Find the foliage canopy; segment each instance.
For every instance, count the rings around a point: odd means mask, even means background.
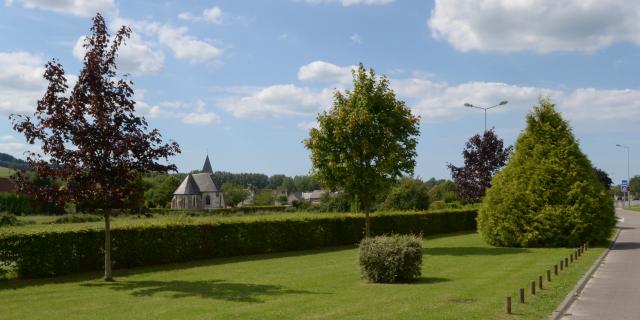
[[[464,166],[458,167],[448,164],[450,170],[459,195],[466,201],[470,203],[475,203],[480,202],[485,194],[487,188],[491,187],[491,180],[498,170],[504,166],[508,159],[512,149],[511,145],[505,148],[502,139],[498,138],[493,129],[484,132],[482,136],[477,134],[470,138],[466,144],[463,152],[464,162]]]
[[[589,160],[581,151],[569,125],[555,109],[553,104],[547,99],[541,99],[527,116],[527,127],[520,135],[515,146],[515,152],[507,166],[496,175],[480,207],[478,219],[478,229],[486,241],[493,245],[530,247],[535,246],[577,246],[587,241],[594,243],[605,241],[609,238],[616,223],[613,204],[609,195],[595,173]]]
[[[367,217],[371,206],[380,192],[384,190],[402,174],[412,174],[415,164],[417,137],[419,133],[419,118],[413,115],[403,101],[397,99],[395,93],[389,87],[389,81],[385,76],[377,77],[373,69],[366,70],[361,63],[353,73],[353,91],[338,92],[334,94],[333,108],[318,115],[318,128],[311,129],[309,138],[305,140],[305,145],[311,152],[312,170],[315,176],[324,186],[334,190],[339,189],[360,202],[359,207],[364,210]]]

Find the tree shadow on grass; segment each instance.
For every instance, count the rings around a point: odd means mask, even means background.
[[[261,303],[265,301],[261,298],[272,296],[277,296],[289,294],[328,294],[301,290],[294,290],[278,285],[268,285],[245,283],[237,283],[220,280],[187,281],[181,280],[163,281],[145,280],[143,281],[124,281],[93,283],[86,283],[81,285],[87,287],[103,287],[118,291],[130,291],[131,296],[140,297],[144,297],[153,296],[157,294],[168,294],[172,298],[198,297],[203,298],[238,302],[257,303]]]
[[[421,277],[414,282],[416,284],[432,284],[451,281],[452,280],[447,278],[431,277]]]
[[[222,257],[158,265],[153,265],[120,269],[116,268],[114,271],[114,276],[116,280],[120,277],[125,277],[133,275],[164,271],[183,270],[194,268],[254,261],[299,257],[350,250],[357,248],[355,245],[343,245],[331,247],[309,249],[297,251],[289,251],[274,253],[263,253],[230,257]],[[56,277],[46,278],[35,278],[0,280],[0,291],[5,290],[14,290],[29,287],[53,284],[63,284],[73,282],[89,281],[101,279],[103,275],[103,271],[93,271],[74,274],[62,275]]]
[[[492,247],[437,247],[435,248],[423,248],[423,255],[440,256],[456,256],[479,255],[484,255],[488,256],[497,255],[513,254],[526,253],[531,251],[525,248]]]
[[[613,245],[612,250],[633,250],[640,249],[640,243],[636,242],[617,242]]]

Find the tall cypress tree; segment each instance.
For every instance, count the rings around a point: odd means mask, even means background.
[[[513,156],[505,168],[496,175],[482,203],[478,218],[479,231],[486,241],[493,245],[535,247],[576,246],[587,241],[592,243],[606,241],[611,234],[616,223],[613,204],[609,195],[593,170],[591,162],[581,151],[569,125],[555,109],[553,104],[547,99],[540,99],[539,104],[527,115],[527,127],[518,138]]]

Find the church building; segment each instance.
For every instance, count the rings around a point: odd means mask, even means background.
[[[173,197],[171,203],[171,209],[182,210],[207,210],[225,207],[224,198],[222,192],[218,190],[213,181],[213,170],[208,155],[207,156],[201,173],[189,174],[187,176],[173,193]]]

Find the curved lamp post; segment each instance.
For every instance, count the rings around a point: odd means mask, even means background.
[[[498,104],[490,107],[481,107],[473,105],[474,104],[466,103],[464,105],[465,107],[481,109],[482,110],[484,110],[484,130],[486,133],[487,124],[486,126],[487,116],[487,110],[500,106],[504,105],[508,103],[508,101],[504,100],[506,101],[502,101]]]

